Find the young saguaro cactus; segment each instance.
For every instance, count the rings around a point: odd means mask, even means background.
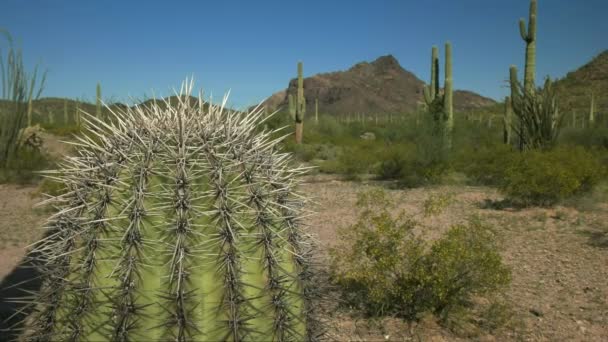
[[[114,118],[108,124],[88,114],[83,119],[96,138],[80,137],[78,155],[65,160],[60,170],[48,173],[68,186],[66,194],[49,199],[59,209],[48,221],[49,234],[35,245],[38,255],[35,259],[42,273],[43,284],[39,293],[31,300],[35,310],[25,321],[24,336],[33,340],[72,341],[243,341],[247,340],[298,341],[314,340],[319,336],[315,317],[312,248],[307,235],[301,228],[304,198],[295,191],[299,177],[306,169],[290,167],[290,155],[278,152],[277,141],[270,138],[276,131],[260,133],[256,128],[264,113],[260,107],[244,115],[224,109],[227,97],[220,106],[203,103],[201,95],[196,105],[190,102],[191,83],[183,85],[179,103],[121,109],[115,112],[107,108]]]
[[[303,79],[303,66],[302,62],[298,62],[297,66],[298,74],[297,84],[296,109],[295,121],[296,129],[295,136],[297,145],[302,143],[303,129],[303,122],[306,111],[306,100],[304,96]]]

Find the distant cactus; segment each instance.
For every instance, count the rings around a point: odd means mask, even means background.
[[[304,96],[303,79],[303,66],[302,62],[298,62],[298,74],[297,85],[296,108],[295,123],[296,127],[295,138],[297,144],[301,144],[303,135],[303,122],[306,111],[306,100]]]
[[[537,0],[531,0],[530,3],[528,27],[526,31],[526,26],[525,19],[521,18],[519,21],[520,34],[526,45],[524,79],[524,94],[533,93],[535,86],[536,49],[536,39],[537,17]]]
[[[67,99],[64,99],[64,115],[63,120],[64,118],[64,124],[67,125],[68,125],[69,118],[68,113],[68,108]]]
[[[444,90],[443,95],[440,94],[438,77],[439,71],[438,51],[436,46],[432,46],[431,84],[423,88],[423,94],[428,110],[433,116],[435,120],[439,125],[443,141],[443,146],[445,150],[450,150],[452,145],[453,117],[453,89],[452,66],[452,51],[451,42],[445,43],[445,69]]]
[[[319,121],[318,114],[318,98],[315,98],[315,122],[318,126]]]
[[[594,95],[595,94],[591,93],[591,98],[589,116],[588,120],[589,122],[589,127],[590,127],[594,124],[595,120],[595,100]]]
[[[535,85],[536,31],[537,9],[537,0],[530,0],[529,26],[526,33],[525,20],[520,19],[519,24],[521,37],[526,43],[525,68],[524,83],[523,88],[517,78],[517,69],[514,65],[510,67],[511,100],[513,112],[517,116],[519,124],[513,127],[519,137],[519,148],[521,152],[527,149],[550,148],[555,144],[563,122],[563,116],[558,109],[556,93],[552,82],[548,77],[543,87],[537,89]]]
[[[511,134],[512,116],[512,112],[511,99],[509,96],[505,97],[505,110],[503,118],[503,140],[504,144],[510,145],[511,143]]]
[[[243,341],[248,340],[297,341],[314,340],[319,337],[315,316],[312,253],[307,236],[301,229],[302,197],[295,192],[302,169],[291,169],[289,156],[278,151],[276,140],[270,140],[275,131],[261,133],[255,127],[264,114],[259,110],[242,115],[219,106],[187,101],[193,86],[182,86],[179,103],[113,110],[117,118],[106,123],[92,116],[85,118],[87,128],[96,138],[80,137],[81,148],[76,156],[65,159],[62,169],[52,172],[67,188],[67,193],[49,200],[59,210],[47,220],[48,236],[34,245],[38,254],[34,261],[42,273],[42,288],[30,301],[35,311],[25,320],[24,337],[29,340],[62,341]]]
[[[77,100],[76,105],[76,109],[74,117],[75,122],[76,126],[80,128],[81,126],[81,117],[79,105],[79,103]]]
[[[33,101],[31,97],[30,97],[28,101],[27,110],[27,127],[31,127],[32,125],[32,119],[33,105]]]
[[[101,96],[101,86],[99,82],[98,81],[96,88],[96,117],[97,119],[101,119],[102,113]]]

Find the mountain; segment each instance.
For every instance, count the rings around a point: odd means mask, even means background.
[[[415,111],[420,104],[424,102],[422,92],[425,82],[416,77],[413,73],[402,68],[397,60],[391,55],[378,57],[375,61],[357,63],[348,70],[317,74],[313,76],[304,78],[304,89],[308,112],[314,109],[314,100],[318,99],[319,111],[336,115],[351,113],[403,113]],[[454,105],[455,111],[463,111],[494,104],[494,100],[479,95],[470,91],[454,90]],[[286,109],[288,105],[287,93],[296,94],[297,79],[293,78],[288,84],[288,88],[272,95],[265,103],[266,107],[271,111],[281,107]]]
[[[560,107],[569,111],[573,110],[578,113],[587,113],[590,107],[591,93],[595,93],[595,104],[596,112],[606,112],[608,105],[608,73],[608,50],[605,50],[587,63],[574,71],[570,72],[563,78],[556,81],[556,88],[559,95],[559,99]]]

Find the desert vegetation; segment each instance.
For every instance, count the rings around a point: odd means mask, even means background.
[[[530,0],[529,20],[520,19],[519,32],[525,45],[523,83],[515,66],[504,69],[511,93],[502,102],[464,110],[455,105],[451,42],[444,43],[444,82],[440,87],[439,47],[431,46],[430,77],[414,110],[408,112],[336,113],[320,111],[318,94],[307,94],[303,61],[297,63],[296,75],[283,97],[284,107],[270,109],[265,102],[248,111],[238,111],[191,96],[192,83],[185,82],[180,93],[162,100],[147,100],[133,106],[103,102],[101,84],[97,82],[95,102],[42,97],[47,73],[27,72],[9,34],[0,105],[0,192],[15,197],[0,206],[1,260],[12,252],[19,259],[1,267],[4,279],[0,287],[2,338],[49,341],[112,340],[298,340],[600,340],[608,338],[608,122],[603,91],[568,93],[563,90],[583,82],[577,78],[536,83],[537,0]],[[575,114],[573,103],[588,108],[583,116]],[[31,198],[42,201],[43,208],[32,208]]]

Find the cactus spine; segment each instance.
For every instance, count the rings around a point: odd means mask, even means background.
[[[97,119],[101,119],[102,112],[101,99],[101,86],[99,82],[98,81],[96,88],[96,117]]]
[[[277,140],[270,140],[276,131],[259,133],[255,124],[264,116],[259,108],[245,115],[225,110],[226,97],[221,106],[204,104],[201,95],[197,104],[189,102],[191,84],[182,87],[178,103],[113,110],[114,119],[108,123],[91,116],[85,117],[85,124],[98,138],[80,137],[81,149],[76,157],[66,158],[62,170],[47,172],[66,185],[68,193],[48,200],[59,208],[46,224],[50,234],[34,245],[40,256],[34,257],[42,273],[42,288],[31,300],[34,311],[26,321],[24,333],[27,340],[78,341],[168,341],[231,341],[254,340],[293,341],[314,340],[319,337],[315,317],[312,253],[307,236],[300,228],[303,198],[296,193],[297,179],[305,170],[290,168],[290,156],[278,151]]]
[[[506,97],[505,98],[505,110],[503,118],[503,140],[504,144],[510,145],[511,143],[511,135],[512,113],[512,107],[511,100],[509,96],[508,96]]]
[[[303,66],[302,62],[298,62],[297,68],[298,72],[297,85],[296,108],[295,122],[296,126],[296,144],[302,144],[303,128],[303,120],[305,115],[306,109],[306,101],[304,96],[303,79]]]
[[[526,44],[524,79],[524,86],[525,94],[532,94],[534,90],[536,58],[536,42],[537,8],[537,0],[531,0],[530,5],[529,14],[528,29],[526,32],[526,23],[522,17],[519,21],[519,26],[521,38],[523,39]]]

